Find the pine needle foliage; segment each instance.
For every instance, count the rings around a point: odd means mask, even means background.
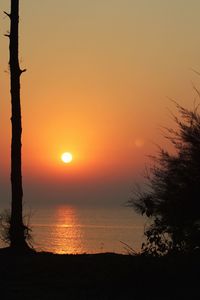
[[[191,252],[200,249],[200,116],[197,105],[193,110],[189,110],[175,103],[178,112],[178,116],[173,116],[177,129],[165,129],[166,134],[165,136],[173,145],[176,150],[172,153],[160,147],[157,156],[151,157],[153,164],[149,167],[145,176],[147,181],[147,185],[145,190],[137,190],[132,197],[128,204],[133,207],[139,213],[147,216],[150,222],[145,229],[146,242],[142,246],[142,252],[153,255],[163,255],[175,252]]]

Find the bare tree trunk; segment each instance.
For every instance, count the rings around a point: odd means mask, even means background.
[[[9,38],[10,38],[10,62],[9,60],[10,68],[11,97],[12,113],[11,121],[12,127],[11,156],[11,183],[12,191],[11,212],[10,235],[10,245],[12,249],[19,250],[23,250],[29,248],[26,242],[25,231],[25,227],[23,223],[23,206],[22,202],[23,198],[22,177],[21,162],[21,139],[22,131],[21,116],[20,93],[20,76],[24,70],[21,70],[19,64],[18,52],[19,50],[18,40],[19,30],[19,0],[11,0],[11,13],[7,14],[10,18],[10,22],[11,22]]]

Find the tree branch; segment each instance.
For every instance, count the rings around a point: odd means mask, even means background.
[[[5,11],[4,10],[4,14],[10,18],[11,18],[11,14],[10,14]]]
[[[21,70],[20,68],[20,74],[21,74],[27,71],[27,69],[23,69]]]

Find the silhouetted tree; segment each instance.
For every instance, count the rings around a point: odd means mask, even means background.
[[[177,126],[177,130],[171,129],[166,129],[167,133],[165,137],[174,145],[175,152],[171,153],[161,148],[160,149],[157,157],[152,158],[154,163],[149,169],[146,174],[147,184],[146,189],[142,191],[137,190],[129,203],[138,212],[145,215],[149,218],[150,223],[145,230],[145,235],[148,241],[142,245],[142,251],[151,254],[165,254],[174,251],[189,252],[200,248],[200,116],[198,112],[198,107],[191,111],[176,104],[180,117],[181,118],[173,117]]]
[[[22,132],[21,115],[20,92],[20,76],[26,70],[21,70],[19,64],[18,52],[19,52],[18,38],[19,26],[19,0],[11,0],[11,10],[10,14],[5,12],[5,13],[10,19],[10,34],[7,35],[10,40],[9,51],[10,49],[10,59],[9,63],[10,67],[11,97],[12,113],[11,119],[12,127],[11,156],[11,180],[12,194],[11,209],[10,224],[9,233],[10,245],[14,250],[19,251],[23,251],[29,249],[26,240],[28,229],[23,223],[22,202],[23,196],[22,181],[21,158],[21,136]]]

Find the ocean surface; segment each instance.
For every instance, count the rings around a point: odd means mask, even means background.
[[[39,207],[31,210],[31,213],[27,212],[28,216],[30,213],[30,225],[32,229],[33,241],[33,245],[37,251],[48,251],[61,254],[98,253],[107,252],[124,253],[124,254],[128,252],[128,245],[136,251],[139,251],[144,238],[143,234],[145,221],[142,217],[137,215],[133,209],[121,206],[117,207],[102,208],[96,207],[85,207],[62,205],[57,205],[44,208]],[[2,242],[0,246],[3,246]]]

